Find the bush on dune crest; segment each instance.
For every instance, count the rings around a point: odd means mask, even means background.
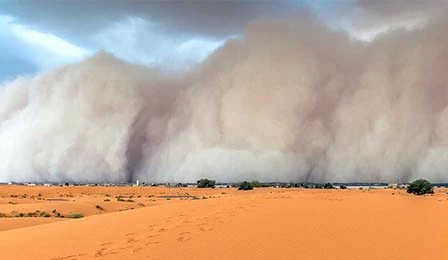
[[[407,192],[410,193],[417,195],[432,194],[434,193],[432,184],[428,181],[424,179],[418,179],[410,184],[407,189]]]
[[[70,218],[82,218],[85,216],[81,213],[72,213],[67,217]]]

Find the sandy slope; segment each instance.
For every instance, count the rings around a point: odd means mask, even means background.
[[[403,259],[448,260],[448,194],[439,191],[435,196],[421,197],[410,196],[403,191],[383,190],[365,192],[353,190],[258,189],[251,192],[227,191],[225,195],[209,199],[191,200],[177,200],[127,211],[115,212],[0,232],[0,245],[1,259],[200,259],[309,259],[326,259],[386,260]]]
[[[72,213],[81,213],[85,216],[95,215],[144,207],[155,206],[162,204],[171,203],[183,199],[201,198],[204,196],[225,196],[220,189],[173,188],[157,187],[104,187],[80,186],[62,187],[54,186],[48,187],[38,186],[34,187],[18,186],[10,185],[12,186],[0,186],[0,216],[17,216],[21,214],[35,213],[37,210],[40,213],[47,213],[52,217],[48,218],[0,218],[0,231],[10,229],[62,220],[59,218],[54,218],[56,212],[64,216],[68,216]],[[227,190],[228,194],[236,191],[234,190]],[[121,202],[117,199],[122,197]],[[173,197],[168,200],[167,197]]]

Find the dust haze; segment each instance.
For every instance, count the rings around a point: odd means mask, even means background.
[[[34,76],[17,78],[0,86],[0,181],[30,181],[125,182],[137,180],[152,182],[193,182],[202,177],[213,178],[220,182],[247,180],[272,181],[339,181],[400,182],[422,177],[439,182],[448,181],[448,38],[446,31],[448,20],[442,15],[434,15],[419,27],[396,29],[380,35],[370,42],[358,41],[346,33],[330,30],[311,15],[302,14],[297,17],[280,18],[256,21],[249,25],[242,36],[228,41],[198,66],[184,73],[128,64],[103,51],[79,63],[68,65]]]

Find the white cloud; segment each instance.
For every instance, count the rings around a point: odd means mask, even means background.
[[[21,43],[20,48],[22,49],[12,50],[8,50],[18,52],[18,55],[23,56],[38,67],[42,69],[46,69],[60,65],[81,60],[91,54],[92,52],[83,48],[82,48],[52,34],[42,32],[32,29],[25,25],[16,23],[12,17],[8,16],[0,15],[0,27],[4,33],[5,37],[14,39],[13,40]],[[7,41],[11,39],[4,39]]]
[[[202,61],[212,52],[223,44],[226,40],[215,40],[217,41],[211,40],[198,38],[194,38],[185,41],[176,47],[176,54],[186,59],[194,61]]]
[[[160,66],[172,70],[186,69],[204,60],[210,53],[223,44],[225,40],[214,40],[203,38],[193,38],[183,35],[175,35],[165,31],[160,24],[153,23],[139,17],[128,17],[128,18],[114,24],[93,36],[93,40],[98,46],[98,48],[103,49],[112,53],[118,57],[133,63],[155,66]]]

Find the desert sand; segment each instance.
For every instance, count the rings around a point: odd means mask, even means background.
[[[144,187],[40,187],[4,186],[0,189],[0,212],[10,217],[0,218],[0,245],[1,259],[51,259],[55,260],[94,259],[140,259],[144,260],[179,259],[259,259],[356,260],[399,260],[403,259],[448,260],[448,195],[446,189],[438,189],[435,195],[419,197],[407,194],[404,190],[385,189],[364,191],[360,190],[329,190],[258,188],[252,191],[239,191],[233,188],[213,189]],[[50,213],[50,217],[11,217],[11,215],[36,211]],[[82,213],[85,218],[75,219],[54,217],[53,209],[65,216],[75,212]]]

